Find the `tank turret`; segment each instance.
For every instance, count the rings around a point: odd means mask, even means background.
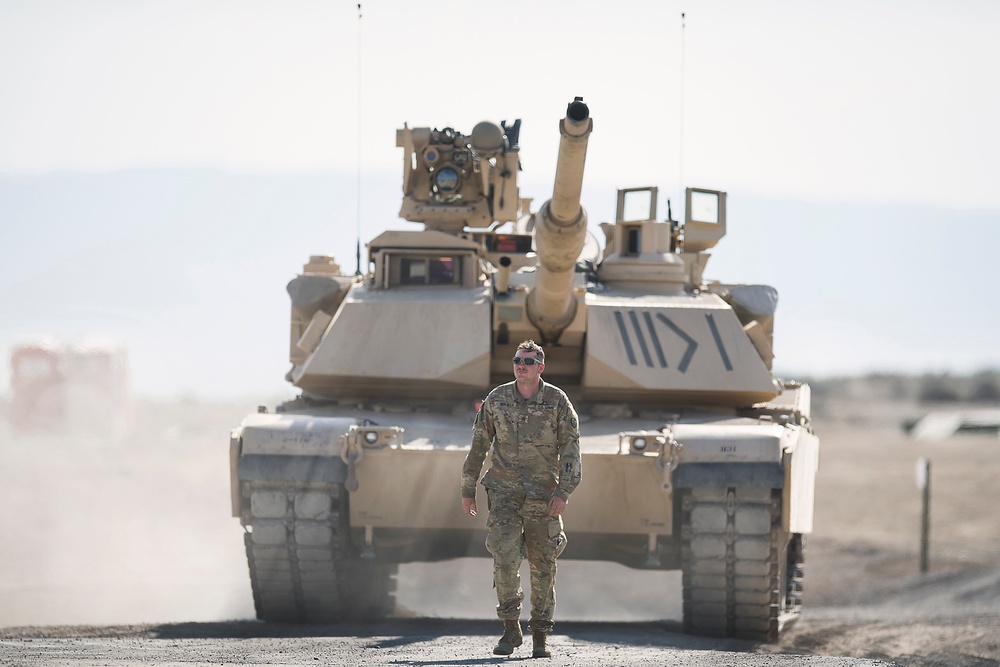
[[[573,296],[575,266],[585,243],[587,232],[587,215],[580,202],[584,167],[589,136],[593,126],[587,105],[578,96],[568,107],[566,116],[560,123],[561,137],[552,198],[543,205],[536,216],[534,230],[538,265],[534,286],[530,289],[527,304],[527,316],[540,333],[543,345],[557,341],[561,332],[575,317],[578,302]]]

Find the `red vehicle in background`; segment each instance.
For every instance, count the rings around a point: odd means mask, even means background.
[[[11,391],[9,409],[10,425],[17,431],[47,433],[78,432],[84,434],[119,437],[128,433],[131,427],[131,400],[126,349],[122,344],[102,341],[77,344],[44,341],[19,345],[12,350],[10,358],[10,375]]]

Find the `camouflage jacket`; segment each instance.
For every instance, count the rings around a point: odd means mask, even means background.
[[[477,480],[487,454],[492,446],[491,465],[481,482],[489,489],[522,493],[531,498],[548,499],[555,495],[566,500],[580,482],[582,476],[578,417],[571,402],[563,391],[557,387],[540,380],[541,385],[537,394],[530,399],[521,398],[514,381],[494,388],[484,401],[475,421],[471,448],[463,466],[462,497],[475,497]]]

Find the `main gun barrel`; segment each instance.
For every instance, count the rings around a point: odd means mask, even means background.
[[[585,161],[589,136],[593,128],[587,105],[578,97],[568,105],[566,116],[560,123],[561,137],[552,198],[540,208],[535,221],[535,242],[538,261],[535,283],[528,295],[527,308],[529,318],[538,329],[544,342],[556,342],[560,334],[574,319],[577,304],[573,294],[575,264],[585,244],[587,229],[587,215],[580,202]]]

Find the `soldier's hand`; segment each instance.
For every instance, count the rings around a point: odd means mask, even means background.
[[[561,497],[553,496],[548,503],[548,508],[550,516],[558,516],[562,515],[566,505],[566,502]]]
[[[463,508],[465,513],[473,517],[477,515],[477,504],[475,498],[467,498],[463,497],[462,500]]]

